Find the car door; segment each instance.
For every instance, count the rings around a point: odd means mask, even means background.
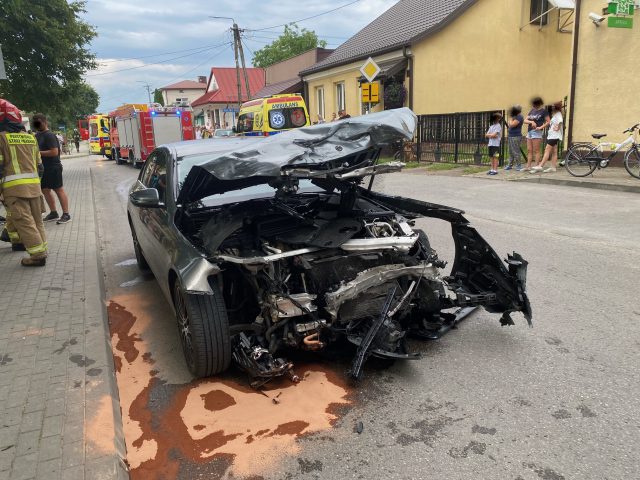
[[[171,221],[167,205],[169,204],[172,189],[168,185],[169,181],[168,168],[170,161],[170,153],[164,149],[160,149],[153,152],[147,160],[144,171],[141,176],[141,182],[145,188],[155,188],[158,192],[159,198],[162,206],[155,208],[140,208],[140,219],[145,225],[145,242],[147,249],[143,248],[145,256],[161,287],[168,292],[168,271],[171,266],[176,249],[176,242],[175,233],[171,227]]]

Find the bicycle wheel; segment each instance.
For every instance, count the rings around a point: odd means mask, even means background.
[[[568,150],[565,157],[565,167],[572,176],[579,177],[584,177],[590,175],[596,169],[601,157],[600,153],[592,144],[573,144]]]
[[[640,179],[640,151],[635,147],[627,151],[624,158],[624,164],[625,168],[630,175],[636,178]]]

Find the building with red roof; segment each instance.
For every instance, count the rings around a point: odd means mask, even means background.
[[[172,105],[176,104],[181,105],[187,105],[201,96],[206,92],[207,84],[207,76],[200,76],[197,81],[189,80],[184,80],[162,87],[161,89],[164,102],[164,105]]]
[[[241,72],[240,80],[241,86],[241,98],[238,100],[238,86],[236,69],[232,67],[212,67],[205,93],[198,98],[191,102],[197,124],[212,126],[218,125],[222,128],[231,128],[235,123],[235,119],[237,114],[238,104],[246,101],[253,97],[254,93],[262,89],[265,85],[265,71],[261,68],[246,68],[250,92],[246,92],[244,77]]]

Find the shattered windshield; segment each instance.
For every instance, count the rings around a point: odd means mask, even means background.
[[[267,183],[263,183],[258,185],[254,185],[221,193],[210,195],[200,200],[200,206],[209,207],[261,198],[273,198],[278,190]],[[193,155],[180,158],[178,162],[178,180],[179,190],[181,190],[185,179],[192,167],[209,159],[211,155]],[[315,185],[309,179],[300,179],[298,187],[298,193],[317,193],[324,192],[324,190]]]

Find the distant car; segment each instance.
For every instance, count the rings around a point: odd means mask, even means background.
[[[398,162],[376,164],[382,146],[404,138],[412,139],[417,119],[409,109],[398,109],[355,118],[345,121],[291,130],[272,137],[236,137],[223,141],[190,141],[161,146],[152,152],[131,190],[127,209],[138,266],[152,271],[175,313],[186,362],[195,378],[223,372],[232,360],[253,377],[255,386],[291,371],[292,364],[276,355],[286,347],[319,351],[343,337],[357,347],[351,373],[357,379],[369,355],[395,359],[412,359],[418,355],[408,352],[407,335],[434,340],[456,324],[460,308],[482,306],[489,312],[500,313],[502,325],[514,324],[509,313],[521,311],[530,322],[531,311],[526,292],[526,261],[515,252],[504,262],[460,212],[453,208],[374,192],[367,177],[399,170],[404,165]],[[426,232],[414,228],[415,218],[433,217],[450,223],[456,251],[451,274],[443,275],[444,264],[431,247]]]
[[[213,136],[214,138],[219,137],[230,137],[234,135],[234,132],[230,129],[216,129]]]

